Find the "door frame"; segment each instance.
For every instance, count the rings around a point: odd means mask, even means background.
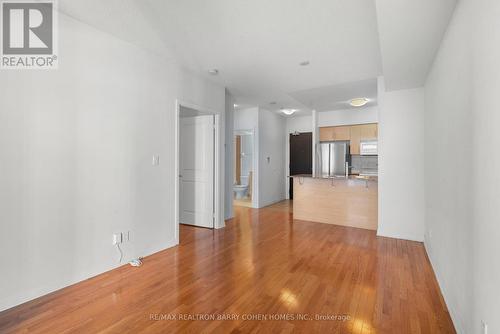
[[[220,146],[221,142],[220,134],[222,117],[219,113],[209,108],[204,107],[188,102],[176,99],[175,104],[175,198],[174,202],[175,208],[175,244],[179,244],[180,216],[180,176],[180,126],[181,106],[199,111],[207,115],[213,115],[215,120],[214,125],[214,173],[213,177],[214,187],[214,201],[213,205],[214,211],[213,229],[222,228],[224,224],[221,225],[221,204],[221,163],[220,159],[221,155],[221,150]]]
[[[237,135],[243,133],[252,137],[252,170],[253,168],[252,175],[252,208],[258,208],[258,165],[259,161],[258,160],[258,156],[259,152],[257,151],[258,147],[256,144],[256,136],[255,134],[258,129],[252,128],[248,129],[239,129],[233,131],[233,137]],[[234,156],[232,165],[234,170],[235,168],[236,150]],[[234,199],[232,199],[233,204]]]

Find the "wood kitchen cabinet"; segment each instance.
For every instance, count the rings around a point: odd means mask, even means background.
[[[350,126],[337,126],[339,127],[334,127],[333,133],[334,137],[334,140],[339,141],[349,141],[350,139]]]
[[[359,155],[360,153],[360,142],[362,135],[362,129],[363,125],[355,125],[350,127],[350,154],[355,155]]]
[[[361,125],[361,139],[367,139],[365,140],[372,139],[377,139],[378,137],[378,128],[377,124],[364,124],[366,125]]]
[[[350,139],[350,126],[338,126],[336,127],[326,127],[320,128],[320,141],[349,141]]]
[[[370,140],[378,138],[378,124],[374,123],[375,124],[367,124],[347,126],[324,127],[320,128],[320,141],[324,142],[331,141],[350,141],[350,153],[353,155],[360,155],[360,142],[363,140]]]
[[[360,141],[365,140],[378,139],[378,124],[364,124],[362,125],[357,125],[351,126],[350,130],[350,153],[353,155],[360,155]]]
[[[320,141],[324,142],[325,141],[332,141],[333,139],[333,127],[324,127],[320,128]]]

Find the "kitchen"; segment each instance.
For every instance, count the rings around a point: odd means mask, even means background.
[[[322,223],[339,225],[373,230],[377,230],[378,222],[378,124],[374,122],[365,124],[354,124],[335,126],[323,126],[316,128],[317,139],[314,146],[312,174],[294,173],[291,168],[290,177],[293,181],[293,209],[294,219]]]

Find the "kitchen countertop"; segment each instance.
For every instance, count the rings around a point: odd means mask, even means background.
[[[289,176],[289,178],[310,178],[314,179],[337,180],[346,180],[346,178],[344,177],[330,177],[318,176],[314,176],[311,174],[299,174],[295,175]],[[361,181],[370,180],[375,181],[379,180],[377,175],[370,175],[364,174],[366,175],[349,175],[348,180],[363,180]]]

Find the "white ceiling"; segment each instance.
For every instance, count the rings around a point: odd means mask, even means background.
[[[383,70],[387,90],[394,90],[419,87],[423,86],[438,50],[447,27],[456,5],[457,0],[376,0],[379,32],[383,63]]]
[[[237,103],[258,105],[271,109],[286,107],[306,109],[311,107],[293,99],[291,92],[377,77],[381,72],[381,66],[374,1],[361,0],[317,0],[313,1],[293,0],[224,0],[200,1],[194,0],[172,1],[146,0],[150,10],[148,14],[152,22],[158,22],[157,28],[167,47],[190,69],[203,73],[212,68],[220,70],[217,81],[227,87],[235,95]],[[306,59],[311,65],[303,67],[298,64]],[[271,100],[277,102],[275,106],[270,105]]]
[[[95,28],[110,34],[172,60],[176,59],[163,42],[152,24],[146,16],[142,13],[144,6],[140,1],[136,0],[57,0],[58,10],[69,16],[74,18]]]
[[[367,98],[369,101],[366,107],[369,107],[377,105],[377,78],[360,81],[327,86],[289,93],[293,98],[305,105],[309,106],[313,109],[319,111],[329,111],[355,108],[350,105],[350,101],[354,98],[361,97]]]
[[[355,97],[367,96],[373,99],[371,103],[376,104],[376,78],[384,72],[391,88],[422,83],[435,53],[435,41],[441,39],[443,30],[449,19],[449,6],[431,4],[452,2],[456,0],[377,0],[377,9],[373,0],[181,0],[58,0],[61,11],[83,22],[177,62],[181,65],[228,88],[235,97],[237,104],[259,106],[275,111],[283,107],[301,109],[300,115],[314,109],[345,108],[345,101]],[[405,37],[413,36],[414,43],[424,47],[409,58],[393,45]],[[422,9],[426,6],[430,9],[440,9],[426,20],[420,20],[420,26],[412,19],[408,25],[403,21],[414,12],[408,8]],[[437,34],[438,36],[420,36],[416,41],[413,31],[423,34]],[[219,69],[219,75],[211,76],[206,71],[213,68]],[[380,52],[378,26],[383,33],[380,39],[384,46]],[[311,62],[309,66],[298,66],[304,60]],[[412,5],[405,8],[400,2]]]

